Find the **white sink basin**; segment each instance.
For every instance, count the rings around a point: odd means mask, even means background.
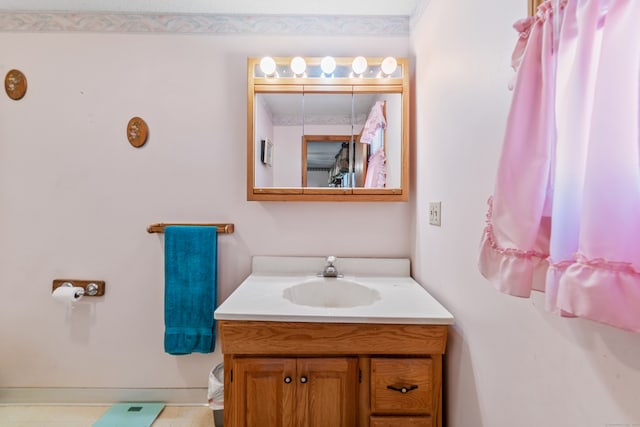
[[[324,270],[327,260],[323,257],[285,257],[253,256],[251,273],[214,312],[214,318],[219,320],[295,322],[391,324],[453,324],[454,317],[418,283],[410,277],[410,264],[408,259],[374,258],[339,258],[336,264],[344,278],[324,278],[315,276],[316,272]]]
[[[300,305],[314,307],[339,308],[346,308],[371,305],[380,299],[380,292],[355,281],[342,278],[316,278],[288,287],[283,290],[283,297],[295,304]]]

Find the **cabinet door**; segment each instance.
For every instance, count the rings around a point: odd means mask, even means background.
[[[232,382],[234,413],[235,422],[232,424],[237,427],[294,427],[295,401],[295,389],[296,363],[295,359],[275,358],[238,358],[233,361],[233,378]]]
[[[306,359],[298,359],[297,366],[297,427],[352,427],[356,425],[357,392],[357,358],[330,358]]]

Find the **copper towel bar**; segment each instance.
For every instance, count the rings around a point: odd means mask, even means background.
[[[224,223],[159,223],[150,225],[147,229],[148,233],[164,233],[165,226],[170,226],[174,225],[181,226],[216,226],[218,234],[229,234],[234,232],[234,224]]]

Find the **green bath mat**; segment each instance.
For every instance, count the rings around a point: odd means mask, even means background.
[[[103,416],[94,423],[92,427],[150,427],[159,414],[163,409],[165,405],[162,403],[120,403],[112,405]]]

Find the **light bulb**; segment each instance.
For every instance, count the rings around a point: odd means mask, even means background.
[[[330,56],[325,56],[321,61],[321,69],[325,75],[330,75],[335,71],[336,67],[336,62],[334,58]]]
[[[276,70],[276,65],[275,60],[271,57],[263,57],[260,62],[260,68],[265,75],[270,76],[274,74]]]
[[[353,59],[352,66],[353,72],[357,75],[361,75],[366,70],[368,65],[367,60],[363,56],[359,56]]]
[[[294,74],[297,75],[301,75],[305,72],[306,68],[306,64],[305,59],[299,56],[296,56],[291,60],[290,67]]]
[[[387,76],[391,75],[396,70],[397,66],[397,62],[395,58],[391,57],[387,57],[382,61],[381,68],[382,72]]]

